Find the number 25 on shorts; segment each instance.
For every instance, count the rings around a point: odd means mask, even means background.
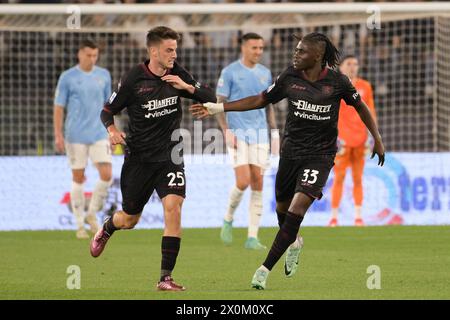
[[[185,182],[183,172],[176,172],[176,174],[172,172],[168,173],[166,176],[170,178],[170,182],[168,184],[169,187],[180,186],[184,186]],[[176,179],[179,179],[179,182],[175,182]]]
[[[304,169],[303,178],[301,181],[303,182],[307,182],[309,184],[314,184],[317,180],[317,176],[319,173],[319,171],[318,170]]]

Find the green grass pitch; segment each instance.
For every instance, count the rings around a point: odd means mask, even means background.
[[[155,285],[159,275],[161,230],[137,230],[116,232],[108,244],[102,256],[96,259],[89,257],[89,240],[76,240],[74,231],[18,232],[0,232],[0,299],[211,299],[215,300],[238,299],[438,299],[450,299],[450,226],[429,227],[393,226],[356,228],[352,227],[326,228],[305,227],[301,229],[305,242],[298,271],[293,278],[284,278],[283,257],[269,275],[266,291],[257,291],[250,288],[251,277],[266,255],[267,251],[250,251],[243,248],[247,229],[234,229],[234,244],[228,247],[223,246],[218,237],[219,229],[184,229],[180,253],[174,275],[175,280],[188,287],[186,292],[155,292]],[[80,289],[68,290],[67,285],[69,265],[78,265],[81,271]],[[379,266],[381,274],[381,289],[367,289],[367,280],[372,275],[366,272],[370,265]],[[260,232],[261,241],[269,247],[277,230],[273,228],[263,228]]]

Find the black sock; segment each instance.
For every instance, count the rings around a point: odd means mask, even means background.
[[[163,281],[166,276],[170,276],[175,266],[177,257],[180,249],[180,245],[181,239],[177,237],[164,236],[162,237],[161,248],[162,255],[161,266],[161,277],[160,281]]]
[[[278,220],[278,224],[280,228],[281,228],[284,222],[285,221],[286,213],[281,212],[277,210],[276,211]]]
[[[115,231],[119,229],[115,227],[113,223],[113,219],[114,213],[111,217],[106,220],[103,226],[104,230],[111,236],[114,232]]]
[[[267,269],[271,270],[287,249],[296,239],[303,217],[299,215],[296,215],[290,212],[285,215],[285,220],[282,226],[278,232],[266,259],[263,264]]]

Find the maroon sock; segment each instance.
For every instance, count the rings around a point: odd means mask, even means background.
[[[263,264],[267,269],[272,270],[273,267],[278,261],[287,249],[296,239],[303,217],[299,215],[296,215],[290,212],[288,212],[285,216],[284,222],[277,234],[270,250],[268,254],[266,259]]]

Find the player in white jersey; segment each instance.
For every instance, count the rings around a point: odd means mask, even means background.
[[[72,209],[76,219],[77,229],[76,236],[81,239],[90,237],[84,227],[86,221],[90,226],[90,231],[95,234],[99,228],[96,213],[101,210],[109,188],[112,182],[112,160],[110,143],[107,134],[100,120],[100,114],[104,105],[111,93],[111,77],[109,71],[95,65],[98,58],[99,50],[95,43],[89,40],[85,40],[81,43],[78,53],[79,64],[63,72],[60,76],[56,90],[54,104],[54,123],[55,145],[57,152],[67,154],[72,172],[72,186],[70,194]],[[100,179],[95,186],[88,209],[85,215],[85,198],[84,194],[85,170],[89,157],[98,169]],[[66,116],[63,134],[63,126],[64,112]]]
[[[221,232],[221,239],[226,244],[232,244],[232,225],[234,213],[239,204],[246,189],[249,185],[251,189],[249,213],[248,237],[244,248],[251,249],[264,249],[258,238],[258,231],[263,209],[262,193],[263,185],[263,174],[269,163],[269,142],[268,123],[272,133],[272,153],[278,154],[279,148],[279,135],[271,105],[263,109],[254,110],[243,112],[237,112],[221,113],[216,116],[218,122],[225,135],[226,144],[234,167],[236,182],[231,191],[227,210]],[[270,70],[259,63],[264,49],[264,39],[256,33],[248,33],[242,36],[241,51],[241,58],[223,69],[218,82],[216,93],[218,102],[234,101],[261,93],[270,86],[272,79]]]

